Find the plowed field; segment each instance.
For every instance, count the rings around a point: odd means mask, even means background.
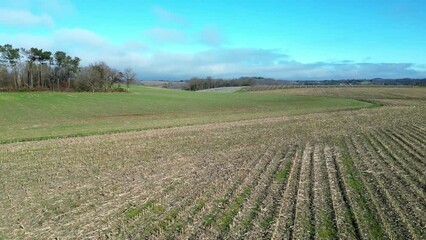
[[[0,238],[25,238],[32,239],[67,238],[174,239],[426,239],[426,109],[420,100],[404,105],[391,104],[383,107],[282,117],[267,117],[260,119],[93,136],[0,144]]]

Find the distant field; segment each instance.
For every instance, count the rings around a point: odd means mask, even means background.
[[[384,86],[382,87],[378,86],[374,87],[363,87],[359,86],[355,87],[341,87],[337,86],[323,87],[303,87],[293,88],[280,88],[272,86],[256,86],[249,89],[252,93],[279,93],[297,95],[322,96],[332,96],[345,97],[359,99],[426,99],[426,87],[388,87]]]
[[[163,87],[167,85],[167,82],[159,81],[142,81],[141,84],[145,85],[143,86],[152,87]]]
[[[9,115],[2,115],[2,132],[10,125],[22,137],[47,134],[66,134],[92,128],[92,136],[42,140],[0,144],[0,239],[268,239],[426,239],[426,106],[423,92],[426,88],[387,92],[378,88],[364,88],[364,92],[347,88],[322,93],[329,97],[322,97],[320,88],[313,93],[321,96],[301,96],[280,92],[248,93],[198,93],[146,88],[134,88],[131,94],[25,93],[1,94],[2,107],[10,106]],[[137,126],[167,128],[111,134],[95,135],[109,128],[120,130],[127,120],[130,128]],[[378,107],[364,102],[349,100],[341,97],[357,98],[362,95],[364,100],[379,99],[387,105]],[[45,121],[44,127],[19,131],[18,126],[30,126]],[[56,132],[47,127],[55,124],[59,127],[69,124],[71,128]],[[108,113],[117,116],[106,122],[94,120]],[[153,114],[146,116],[128,116],[140,112]],[[21,120],[25,108],[31,113]],[[189,126],[182,126],[183,119],[188,119]],[[30,108],[37,103],[44,108]],[[8,139],[14,138],[13,132],[9,132]],[[13,113],[12,106],[21,110]],[[145,125],[154,121],[157,125]]]
[[[373,106],[369,103],[346,99],[336,99],[324,97],[314,97],[282,95],[236,93],[236,94],[201,93],[157,88],[137,87],[132,87],[130,93],[54,93],[50,92],[34,93],[0,93],[0,108],[2,112],[0,118],[0,141],[7,141],[44,138],[73,135],[88,135],[109,132],[168,127],[259,118],[284,115],[288,116],[308,113],[360,108]]]
[[[244,87],[222,87],[218,88],[215,88],[200,90],[197,92],[208,92],[225,93],[231,93],[236,92],[242,89]]]

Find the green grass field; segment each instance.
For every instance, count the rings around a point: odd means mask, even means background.
[[[291,95],[236,93],[230,94],[190,92],[157,88],[137,87],[132,87],[129,93],[58,93],[48,92],[26,93],[0,93],[0,142],[6,142],[41,139],[58,137],[90,135],[102,133],[120,132],[136,130],[221,122],[279,116],[287,116],[318,112],[332,111],[370,107],[375,104],[355,100],[340,98],[332,98],[320,96],[299,96]]]

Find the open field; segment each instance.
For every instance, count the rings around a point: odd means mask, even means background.
[[[358,109],[347,111],[331,111],[326,106],[319,111],[264,111],[261,118],[238,121],[221,122],[112,134],[0,144],[0,237],[28,239],[64,238],[185,239],[426,239],[426,123],[425,97],[421,92],[419,97],[406,102],[409,106],[392,102],[387,106]],[[262,94],[220,94],[221,98],[255,96],[258,101],[287,99],[287,95],[266,92]],[[293,101],[301,101],[300,109],[314,102],[305,103],[302,96]],[[206,98],[219,96],[208,94]],[[343,99],[331,97],[338,102]]]
[[[215,88],[200,90],[197,92],[208,92],[225,93],[231,93],[236,92],[244,88],[242,87],[218,87],[220,88]]]
[[[348,99],[337,99],[315,96],[311,97],[263,94],[235,94],[201,93],[157,88],[133,87],[130,93],[54,93],[50,92],[34,93],[0,93],[0,142],[5,142],[51,138],[56,137],[88,135],[136,130],[211,123],[287,115],[286,116],[317,112],[353,109],[372,106],[372,104]]]
[[[278,86],[257,86],[246,89],[246,90],[252,93],[257,93],[262,94],[266,93],[306,96],[323,96],[359,99],[379,102],[386,105],[412,105],[412,101],[416,102],[421,101],[421,104],[426,104],[426,87],[398,87],[394,86],[389,87],[383,86],[362,86],[352,87],[348,86],[344,87],[335,86],[323,87],[314,87],[282,88]]]
[[[269,86],[256,86],[246,89],[249,91],[253,91],[259,93],[284,93],[298,95],[332,96],[348,97],[362,99],[412,99],[410,98],[422,99],[426,98],[425,93],[425,87],[399,86],[343,86],[330,86],[326,87],[320,86],[288,87]]]

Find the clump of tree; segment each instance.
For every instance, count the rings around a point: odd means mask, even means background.
[[[135,79],[135,73],[128,67],[124,72],[120,72],[110,67],[104,62],[97,63],[91,64],[89,66],[81,68],[76,75],[74,79],[72,87],[79,91],[110,91],[115,84],[117,86],[116,90],[121,91],[125,90],[120,85],[125,84],[128,89],[130,84],[134,83]]]
[[[3,80],[1,85],[9,85],[15,88],[15,89],[22,85],[20,73],[19,69],[20,65],[20,58],[21,60],[20,54],[20,50],[15,48],[14,49],[12,45],[8,44],[7,44],[3,46],[0,45],[0,61],[2,69],[3,74],[7,73],[7,75],[4,80]]]
[[[188,81],[186,86],[185,89],[187,90],[196,91],[206,89],[222,87],[244,86],[254,86],[256,83],[255,79],[249,78],[242,78],[229,80],[219,79],[214,79],[210,77],[208,77],[204,79],[202,78],[193,78]]]
[[[24,90],[28,91],[35,90],[48,90],[105,91],[111,91],[124,90],[120,84],[126,84],[128,88],[135,80],[135,73],[129,68],[122,72],[110,67],[105,63],[95,63],[85,67],[80,66],[81,59],[78,57],[73,57],[62,51],[57,51],[54,53],[37,48],[32,48],[28,49],[22,48],[15,48],[10,44],[0,45],[0,90],[6,90],[19,91]]]

